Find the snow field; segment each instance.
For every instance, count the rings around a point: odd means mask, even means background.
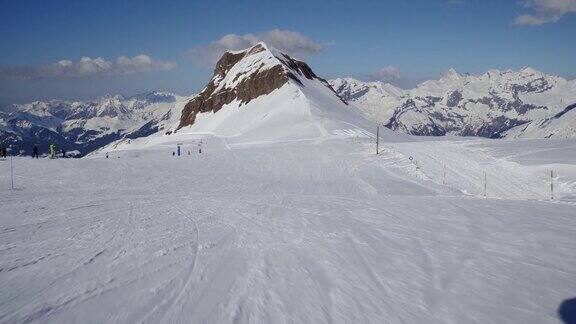
[[[339,131],[336,136],[307,141],[243,142],[233,138],[207,137],[204,153],[171,157],[177,141],[185,147],[195,147],[199,135],[149,139],[147,144],[128,151],[114,151],[108,160],[101,153],[85,159],[47,160],[15,159],[16,190],[10,191],[5,162],[1,162],[0,294],[0,323],[29,322],[209,323],[218,322],[392,323],[407,322],[557,323],[557,309],[562,301],[574,297],[576,268],[576,219],[571,201],[548,202],[540,198],[540,179],[526,176],[532,168],[546,166],[551,160],[560,161],[567,170],[574,170],[574,163],[548,157],[573,155],[569,145],[555,141],[522,143],[533,152],[519,157],[517,142],[486,141],[428,140],[405,142],[382,142],[385,151],[375,156],[373,139]],[[499,191],[489,188],[489,200],[482,197],[474,180],[487,165],[498,172],[493,184],[504,187]],[[448,177],[448,186],[441,185],[441,161],[460,178]],[[421,166],[417,171],[408,157],[412,154]],[[538,151],[558,147],[555,154]],[[563,193],[570,198],[569,185]]]

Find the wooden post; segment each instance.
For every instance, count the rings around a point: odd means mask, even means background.
[[[377,130],[376,143],[376,153],[378,156],[379,152],[379,126],[377,126]]]

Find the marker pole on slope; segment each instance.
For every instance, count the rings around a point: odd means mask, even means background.
[[[14,186],[13,173],[13,158],[11,154],[10,159],[10,163],[11,179],[11,189],[14,190]]]
[[[484,197],[487,198],[487,175],[485,171],[484,174]]]
[[[376,147],[376,155],[380,154],[379,153],[379,126],[377,126]]]
[[[553,189],[554,189],[553,184],[553,170],[551,170],[550,173],[550,184],[551,196],[551,200],[554,200],[554,196]]]

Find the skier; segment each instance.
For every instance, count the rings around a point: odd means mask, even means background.
[[[0,150],[0,157],[7,158],[7,149],[6,147],[2,147]]]
[[[66,158],[66,154],[65,149],[62,149],[61,154],[62,152],[62,157],[65,158]]]
[[[37,145],[34,145],[33,150],[33,158],[34,158],[38,159],[39,157],[39,150]]]
[[[107,151],[106,153],[106,159],[110,158],[109,157],[109,153]]]
[[[56,157],[56,145],[54,144],[50,144],[50,157],[51,159],[55,159]]]

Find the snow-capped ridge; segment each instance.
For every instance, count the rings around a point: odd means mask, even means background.
[[[333,97],[339,98],[325,79],[319,78],[305,62],[297,60],[267,44],[261,42],[251,47],[240,51],[227,51],[216,64],[213,76],[207,85],[200,94],[189,102],[184,109],[178,129],[195,124],[196,115],[209,112],[216,113],[225,106],[234,103],[241,107],[260,97],[268,95],[288,84],[296,88],[304,88],[309,81],[318,82],[331,91]]]
[[[454,69],[450,69],[438,79],[423,82],[413,89],[403,91],[401,97],[387,96],[376,96],[367,90],[359,91],[351,95],[350,88],[369,89],[372,83],[346,79],[335,79],[330,81],[339,94],[354,104],[366,116],[376,121],[382,121],[392,129],[415,135],[450,135],[496,137],[508,136],[515,137],[530,136],[534,137],[549,136],[567,137],[573,134],[570,121],[550,123],[546,121],[576,101],[576,81],[570,81],[558,76],[545,74],[527,66],[517,71],[493,69],[479,75],[460,74]],[[523,131],[508,131],[518,126]],[[531,127],[523,127],[526,123],[531,123]],[[563,127],[566,131],[561,131],[558,127]]]

